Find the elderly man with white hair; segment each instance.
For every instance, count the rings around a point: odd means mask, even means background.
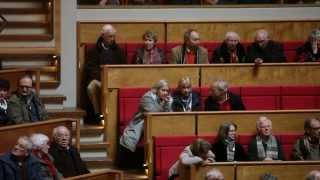
[[[37,133],[30,135],[30,139],[32,143],[32,154],[40,160],[42,164],[42,174],[44,179],[53,180],[59,180],[63,178],[62,174],[59,173],[59,172],[54,165],[52,161],[53,161],[53,157],[49,154],[49,139],[46,135],[38,133]]]
[[[260,29],[258,30],[257,30],[255,35],[254,42],[248,47],[246,56],[247,62],[252,63],[260,64],[263,63],[274,63],[285,62],[286,58],[284,52],[282,44],[281,44],[270,39],[269,33],[264,29]]]
[[[228,87],[228,83],[225,81],[220,79],[220,80],[215,81],[210,87],[210,93],[209,97],[205,100],[205,111],[220,111],[239,110],[245,110],[245,107],[242,101],[241,97],[229,91]]]
[[[53,141],[50,147],[49,152],[52,157],[53,157],[55,166],[58,170],[58,171],[62,173],[64,177],[70,177],[90,173],[87,168],[86,164],[83,162],[77,149],[70,145],[71,141],[71,135],[69,129],[64,126],[58,126],[53,129]]]
[[[245,50],[243,46],[240,42],[240,38],[238,34],[235,32],[229,31],[231,32],[227,32],[225,36],[225,39],[222,44],[213,51],[213,54],[211,63],[244,63],[245,61]]]
[[[101,117],[100,102],[101,96],[100,98],[101,90],[100,74],[101,68],[100,70],[100,65],[111,64],[125,64],[126,62],[125,56],[123,51],[120,47],[115,40],[116,34],[116,30],[111,24],[107,24],[102,27],[101,34],[98,39],[94,48],[93,48],[87,53],[85,65],[85,76],[88,97],[91,103],[92,104],[88,103],[88,107],[86,109],[92,110],[87,112],[88,116],[87,121],[90,117],[90,121],[85,122],[92,123],[100,123]]]
[[[22,180],[26,179],[39,180],[44,180],[41,163],[39,159],[30,154],[32,147],[32,143],[31,143],[29,138],[25,136],[22,136],[18,138],[16,145],[12,148],[11,152],[7,153],[4,155],[0,157],[0,179],[3,180]]]
[[[256,122],[257,134],[254,139],[250,142],[248,149],[248,156],[249,160],[254,161],[279,160],[284,160],[284,158],[282,148],[280,142],[276,137],[272,135],[272,121],[268,118],[264,116],[260,116]]]

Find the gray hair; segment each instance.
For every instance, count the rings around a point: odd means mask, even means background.
[[[222,180],[224,179],[224,177],[220,170],[219,170],[215,168],[214,168],[209,171],[207,173],[205,177],[205,180],[217,179]]]
[[[238,41],[240,41],[240,37],[236,32],[230,31],[228,32],[227,32],[225,36],[225,40],[229,39],[229,37],[233,37],[237,38]]]
[[[33,149],[37,149],[41,147],[42,145],[47,144],[49,140],[48,136],[45,135],[40,133],[34,133],[36,134],[32,134],[30,137],[31,143],[32,141]]]
[[[211,85],[212,90],[213,89],[217,89],[221,90],[225,92],[228,90],[228,85],[227,81],[221,79],[216,81]]]
[[[54,128],[52,134],[53,137],[56,138],[58,133],[59,133],[59,131],[63,129],[69,132],[70,135],[70,131],[67,127],[63,126],[58,126]]]
[[[269,121],[272,126],[272,122],[268,117],[264,116],[260,116],[256,122],[256,127],[257,129],[260,128],[261,123],[267,121]]]
[[[305,180],[318,180],[320,177],[320,171],[318,170],[314,170],[310,172],[306,175]]]
[[[309,39],[310,41],[314,39],[319,39],[320,37],[320,29],[317,28],[317,29],[312,30],[310,34],[309,35]]]
[[[196,32],[199,33],[194,29],[188,29],[184,34],[184,42],[188,41],[190,39],[191,35],[192,32]]]
[[[258,31],[257,29],[255,36],[258,36],[258,34],[263,35],[261,36],[265,37],[265,39],[269,39],[270,38],[269,35],[268,31],[264,29],[259,29]]]
[[[160,80],[152,86],[152,90],[153,89],[157,91],[163,87],[167,86],[168,88],[169,85],[167,80]]]
[[[143,35],[142,37],[144,41],[146,38],[150,38],[154,40],[154,42],[157,42],[158,38],[157,33],[153,32],[154,31],[147,30]]]
[[[102,27],[101,32],[101,34],[115,34],[116,33],[116,29],[110,24],[106,24]]]

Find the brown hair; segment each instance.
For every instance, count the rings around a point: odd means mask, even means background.
[[[235,123],[231,122],[223,122],[220,126],[218,132],[218,140],[224,140],[226,139],[230,129],[230,126],[234,126],[236,131],[237,129],[237,125]]]
[[[200,154],[208,153],[208,152],[211,148],[211,144],[208,142],[202,139],[198,138],[199,139],[194,140],[191,145],[190,148],[191,151],[194,156],[200,156]]]

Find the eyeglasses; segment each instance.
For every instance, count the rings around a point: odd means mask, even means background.
[[[19,85],[19,88],[24,89],[24,88],[29,89],[33,88],[31,87],[33,86],[29,86]]]

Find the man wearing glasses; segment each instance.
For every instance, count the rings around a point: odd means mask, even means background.
[[[32,78],[28,75],[23,75],[18,81],[18,86],[17,90],[10,98],[8,102],[8,109],[7,111],[10,123],[13,124],[17,124],[31,122],[35,122],[45,120],[49,117],[48,116],[44,106],[41,102],[39,98],[35,93],[32,86]]]

